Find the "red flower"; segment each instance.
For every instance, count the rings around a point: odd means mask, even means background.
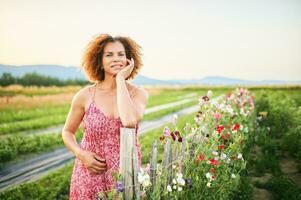
[[[218,165],[218,161],[214,159],[211,159],[210,162],[212,165],[217,166]]]
[[[226,140],[227,142],[229,140],[231,136],[229,132],[226,134],[226,135],[222,133],[221,135],[222,139]]]
[[[204,154],[202,152],[199,156],[199,160],[202,161],[204,160]]]
[[[174,134],[177,136],[181,135],[180,134],[180,132],[178,131],[174,131]]]
[[[162,136],[160,137],[160,141],[162,141],[166,138],[163,136]]]
[[[202,113],[202,111],[198,111],[196,115],[196,117],[199,117],[197,118],[201,117]]]
[[[174,132],[171,132],[171,136],[174,141],[176,140],[176,136]]]
[[[178,142],[182,142],[183,141],[182,137],[179,137],[178,140]]]
[[[236,123],[233,128],[233,131],[235,131],[239,129],[240,128],[240,124],[238,123]]]
[[[212,167],[209,171],[213,174],[215,171],[214,167],[213,169]]]
[[[204,96],[201,98],[205,101],[209,101],[209,97],[208,96]]]
[[[221,135],[222,139],[227,140],[229,139],[222,133]]]
[[[216,129],[218,132],[219,133],[220,133],[224,130],[224,126],[222,125],[218,125],[217,124]]]
[[[226,93],[226,97],[229,98],[232,94],[233,93],[230,92]]]
[[[220,150],[224,150],[224,144],[220,144],[222,145],[218,145],[218,147]]]

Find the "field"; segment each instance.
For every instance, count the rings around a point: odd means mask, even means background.
[[[254,102],[255,108],[249,118],[237,121],[249,127],[248,133],[244,133],[243,145],[239,147],[246,162],[246,167],[239,169],[240,174],[234,183],[231,179],[223,179],[223,173],[228,173],[226,168],[218,166],[215,170],[219,172],[220,179],[229,185],[217,184],[219,179],[212,183],[212,187],[208,188],[205,183],[204,188],[191,187],[191,191],[196,194],[190,196],[190,199],[197,199],[200,194],[206,199],[215,199],[212,190],[218,188],[224,192],[219,195],[233,199],[300,199],[301,188],[301,87],[255,87],[248,88],[255,98]],[[47,87],[41,88],[33,87],[25,88],[18,86],[11,86],[6,88],[0,88],[0,157],[1,167],[33,157],[42,153],[52,151],[63,146],[60,131],[50,133],[40,134],[43,130],[59,126],[64,123],[73,95],[81,87]],[[0,193],[0,199],[68,199],[70,179],[73,161],[71,161],[62,168],[56,170],[33,182],[20,185]],[[150,95],[147,108],[153,107],[183,100],[194,97],[193,101],[177,106],[157,111],[144,116],[144,120],[154,120],[182,109],[199,103],[199,97],[206,95],[208,90],[213,90],[212,98],[235,91],[235,88],[209,88],[185,87],[183,88],[146,88]],[[143,166],[145,167],[149,161],[152,143],[160,138],[164,127],[174,127],[170,122],[160,128],[152,130],[142,135],[139,139],[142,149]],[[196,113],[192,113],[178,118],[177,128],[182,132],[187,123],[194,124]],[[163,160],[163,141],[158,145],[158,162]],[[201,172],[207,167],[203,165],[191,165],[191,169]],[[178,197],[182,196],[182,200],[189,192],[189,188],[184,188],[183,193],[175,191]],[[189,176],[199,180],[199,187],[203,184],[202,177],[195,176],[189,172]],[[77,132],[78,141],[82,136],[82,127]],[[209,116],[204,123],[211,124]],[[229,150],[226,144],[225,152]]]

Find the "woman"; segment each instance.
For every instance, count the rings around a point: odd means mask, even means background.
[[[63,140],[68,149],[76,155],[71,181],[70,192],[70,199],[96,199],[98,192],[111,190],[114,184],[111,173],[119,170],[120,132],[120,127],[128,127],[136,129],[136,144],[140,164],[141,166],[141,150],[139,145],[137,132],[138,128],[138,122],[142,119],[148,97],[148,93],[143,89],[130,84],[125,80],[132,79],[138,72],[142,65],[141,59],[140,46],[136,44],[133,40],[127,37],[113,37],[107,34],[102,34],[89,43],[83,57],[82,65],[89,80],[96,84],[86,87],[77,92],[73,99],[62,133]],[[76,143],[75,133],[77,129],[83,120],[84,134],[80,146]]]

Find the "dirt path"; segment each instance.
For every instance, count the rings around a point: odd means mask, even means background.
[[[301,173],[298,172],[297,164],[294,159],[290,158],[284,158],[279,161],[280,167],[282,171],[286,176],[292,180],[301,188]]]

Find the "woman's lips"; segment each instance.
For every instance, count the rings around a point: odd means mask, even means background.
[[[111,68],[123,68],[123,65],[112,65]]]

